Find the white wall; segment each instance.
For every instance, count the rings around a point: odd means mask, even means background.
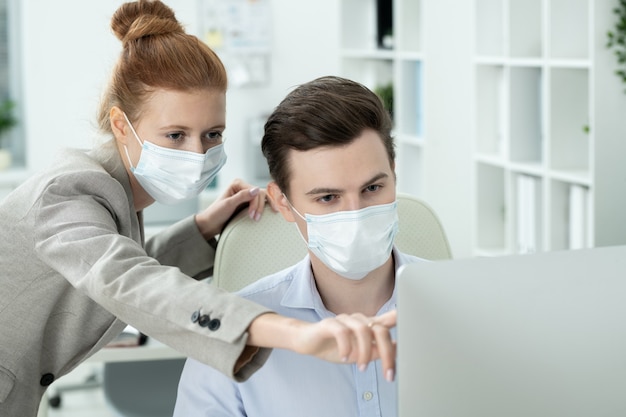
[[[23,115],[26,146],[26,162],[28,170],[33,171],[48,163],[60,147],[91,147],[96,137],[95,123],[99,97],[122,45],[110,31],[110,18],[123,0],[96,1],[74,0],[21,0],[22,46]],[[230,158],[220,177],[226,179],[237,177],[248,178],[246,155],[248,143],[246,139],[247,123],[250,118],[271,111],[292,86],[322,75],[338,72],[339,65],[338,52],[338,7],[335,0],[318,0],[311,2],[284,0],[272,0],[273,47],[270,83],[265,87],[231,88],[227,96],[227,152]],[[165,0],[190,33],[198,34],[197,0]]]
[[[427,2],[428,9],[424,11],[428,19],[424,19],[425,47],[425,100],[424,104],[425,134],[428,144],[424,170],[424,198],[431,205],[442,221],[450,242],[454,258],[464,258],[472,256],[471,224],[473,205],[473,191],[471,187],[471,138],[472,114],[471,88],[472,84],[472,28],[470,16],[472,12],[472,2],[453,0],[439,0]]]
[[[27,169],[32,172],[48,164],[60,147],[91,147],[96,139],[95,117],[100,95],[122,45],[110,31],[110,17],[124,0],[93,1],[77,0],[22,0],[20,4],[22,21],[22,42],[23,120],[25,124]],[[444,77],[442,82],[428,82],[425,103],[427,137],[434,138],[425,170],[425,197],[442,219],[456,257],[464,257],[471,252],[470,225],[471,191],[468,186],[469,160],[469,122],[471,104],[463,98],[469,97],[470,73],[466,65],[469,60],[469,32],[467,15],[470,11],[469,2],[463,13],[449,15],[449,7],[459,8],[458,2],[448,0],[432,5],[427,15],[442,17],[427,20],[427,36],[439,38],[439,43],[425,41],[425,45],[446,44],[454,53],[438,50],[426,50],[428,77]],[[226,148],[230,159],[221,172],[219,188],[224,188],[235,176],[253,182],[253,154],[263,162],[260,152],[248,137],[248,123],[250,119],[270,112],[293,86],[322,75],[340,73],[339,46],[339,3],[335,0],[298,1],[290,0],[271,0],[273,41],[270,82],[262,87],[231,87],[227,95],[227,111]],[[199,34],[197,11],[198,0],[166,0],[190,33]],[[446,25],[438,25],[441,20],[447,21]]]

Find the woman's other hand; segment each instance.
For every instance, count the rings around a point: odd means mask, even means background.
[[[253,186],[239,179],[237,179],[232,182],[224,193],[214,202],[204,210],[196,215],[195,219],[199,229],[202,234],[207,240],[212,238],[221,233],[226,223],[234,214],[240,210],[242,206],[247,205],[248,214],[250,218],[258,221],[263,211],[267,196],[265,189]]]

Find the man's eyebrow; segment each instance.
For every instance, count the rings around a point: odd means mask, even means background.
[[[389,176],[388,174],[384,172],[379,172],[381,173],[377,174],[370,179],[370,180],[365,182],[362,186],[363,187],[364,187],[368,186],[377,181],[388,178]]]
[[[319,188],[315,188],[307,192],[306,195],[330,194],[339,194],[343,192],[343,190],[342,189],[330,188],[325,188],[321,187]]]
[[[306,195],[332,194],[340,194],[345,190],[336,188],[318,187],[320,188],[315,188],[307,192]],[[386,173],[382,172],[377,174],[367,181],[361,186],[363,188],[377,181],[388,177],[389,175]]]

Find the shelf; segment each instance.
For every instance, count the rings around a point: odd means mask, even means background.
[[[375,60],[391,60],[395,57],[396,53],[392,50],[380,49],[344,49],[341,53],[344,58],[364,59]]]
[[[417,196],[422,195],[424,186],[420,168],[424,162],[424,151],[422,146],[414,146],[413,143],[401,141],[397,143],[396,169],[398,184],[398,190],[402,192]]]
[[[591,173],[587,170],[560,170],[558,171],[551,171],[549,175],[553,179],[568,183],[575,184],[583,185],[588,187],[592,185]]]
[[[367,87],[373,90],[378,86],[387,84],[393,82],[394,64],[393,60],[389,59],[359,58],[349,57],[342,57],[342,71],[345,77],[359,82],[363,84]]]
[[[401,144],[418,148],[422,148],[426,146],[426,142],[422,136],[409,135],[405,134],[394,134],[395,140],[397,144]]]
[[[543,158],[542,142],[543,138],[543,117],[542,112],[543,80],[542,71],[537,68],[519,68],[515,67],[510,69],[510,93],[508,105],[510,113],[509,118],[509,127],[510,159],[515,162],[522,161],[532,161],[541,162]]]
[[[510,43],[508,46],[510,56],[520,58],[543,57],[544,49],[542,38],[542,21],[543,17],[542,0],[511,0],[508,4],[508,15],[507,19],[509,27],[509,32],[508,34]]]
[[[476,234],[476,247],[481,249],[486,248],[504,250],[508,247],[507,242],[507,209],[505,183],[505,169],[483,164],[478,164],[476,175],[477,179],[476,196],[477,210],[476,229],[481,232]]]
[[[494,167],[503,168],[508,165],[508,161],[499,155],[482,154],[476,153],[474,157],[475,162],[480,163],[484,165],[489,165]]]
[[[502,65],[479,65],[476,69],[475,87],[476,129],[476,136],[475,145],[477,153],[498,156],[503,156],[509,152],[506,146],[506,127],[507,123],[505,102],[506,100],[505,91],[506,87],[505,83],[508,78],[508,71],[506,74]]]
[[[376,49],[377,44],[376,37],[376,0],[341,0],[341,13],[340,22],[342,30],[341,33],[341,44],[343,49],[364,49],[371,50]]]
[[[550,76],[551,89],[550,94],[550,153],[551,157],[550,166],[554,169],[564,169],[589,170],[590,142],[589,135],[585,130],[590,124],[589,93],[589,74],[587,70],[577,69],[552,69]]]
[[[423,13],[422,6],[422,2],[418,0],[403,0],[394,2],[394,21],[398,23],[394,25],[394,35],[397,41],[397,49],[402,52],[401,58],[405,58],[411,54],[418,54],[423,50],[422,39],[422,19]]]
[[[505,4],[503,0],[475,0],[475,5],[474,9],[475,13],[474,18],[475,26],[476,30],[475,35],[475,51],[477,56],[503,56],[505,53],[505,41],[508,38],[505,33]]]
[[[422,102],[423,96],[423,70],[421,61],[404,61],[397,64],[399,73],[396,79],[394,95],[394,106],[396,129],[401,133],[413,136],[423,137],[423,106]]]
[[[550,42],[550,56],[556,58],[566,58],[587,59],[590,55],[590,25],[588,16],[592,15],[592,11],[589,0],[552,0],[550,3],[550,24],[549,22],[550,32],[549,36]]]
[[[542,213],[543,201],[543,180],[541,176],[531,175],[524,173],[517,173],[512,175],[512,181],[511,186],[512,194],[511,198],[512,202],[512,209],[511,218],[516,220],[511,224],[513,240],[511,247],[516,253],[527,254],[539,252],[543,250],[543,217]]]
[[[391,83],[393,87],[393,112],[394,130],[393,135],[396,139],[396,170],[398,174],[398,191],[405,192],[418,196],[423,193],[422,167],[425,157],[427,139],[424,135],[424,117],[423,110],[424,82],[423,78],[424,64],[422,25],[423,17],[423,2],[419,0],[341,0],[341,61],[342,75],[363,84],[373,90]],[[378,13],[382,9],[386,14],[390,6],[392,11],[391,30],[387,30],[393,34],[393,45],[389,49],[381,48],[379,23],[381,19]]]
[[[473,59],[474,71],[475,119],[473,137],[475,176],[474,253],[478,254],[501,249],[506,253],[529,253],[535,251],[574,249],[610,243],[626,244],[626,231],[622,225],[624,199],[614,190],[621,190],[626,173],[626,166],[618,156],[625,153],[626,145],[622,145],[626,132],[623,121],[626,110],[626,104],[618,78],[614,76],[615,58],[605,48],[606,32],[615,19],[610,5],[600,0],[474,0],[476,28]]]
[[[568,182],[551,181],[551,190],[552,198],[550,216],[550,233],[551,239],[550,243],[553,250],[576,249],[583,247],[588,247],[593,245],[591,237],[592,230],[590,221],[592,217],[591,214],[591,197],[589,187],[574,185]]]
[[[531,175],[537,176],[541,176],[545,175],[544,165],[538,162],[528,161],[523,162],[511,162],[509,166],[511,171],[515,173]]]

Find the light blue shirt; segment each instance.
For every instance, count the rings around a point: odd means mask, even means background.
[[[264,366],[243,383],[236,383],[212,368],[192,359],[187,360],[180,379],[174,417],[244,416],[253,417],[304,417],[397,416],[397,389],[395,382],[391,383],[385,380],[379,360],[369,364],[364,372],[358,370],[355,364],[334,364],[313,357],[275,348]],[[279,314],[311,322],[316,322],[336,315],[326,309],[317,290],[307,255],[301,262],[289,268],[259,280],[240,291],[239,295],[272,309]],[[401,265],[424,260],[394,250],[396,272]],[[396,308],[396,294],[394,289],[393,295],[377,314],[383,313]],[[395,338],[395,328],[392,332]]]

